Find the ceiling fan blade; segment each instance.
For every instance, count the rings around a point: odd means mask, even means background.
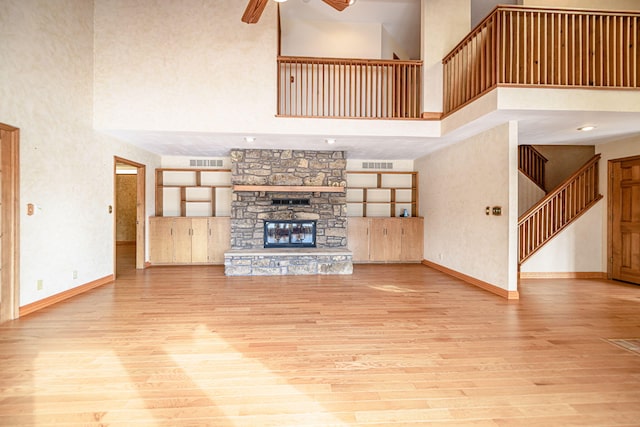
[[[269,0],[249,0],[246,8],[241,20],[246,23],[250,24],[257,23],[261,16]]]
[[[345,9],[349,6],[349,0],[323,0],[324,2],[339,11],[343,11]]]

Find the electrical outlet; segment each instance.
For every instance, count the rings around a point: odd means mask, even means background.
[[[38,291],[43,290],[43,281],[44,280],[40,279],[38,280],[37,281],[37,289]]]
[[[78,272],[79,271],[75,270],[73,272],[73,279],[77,279],[78,277]]]

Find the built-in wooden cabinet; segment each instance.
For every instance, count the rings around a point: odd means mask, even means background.
[[[423,258],[423,235],[424,225],[423,218],[418,217],[402,218],[377,218],[349,217],[348,222],[348,248],[353,252],[353,262],[367,263],[388,262],[420,262]]]
[[[414,217],[418,215],[418,173],[409,171],[404,172],[392,171],[348,171],[346,195],[347,203],[347,216],[352,217],[401,217],[406,209],[408,216]]]
[[[156,169],[156,217],[149,217],[149,256],[151,264],[223,264],[224,254],[230,247],[231,173],[228,169],[162,169]]]
[[[224,260],[224,252],[230,248],[230,217],[149,217],[149,234],[150,260],[151,264],[222,264]]]

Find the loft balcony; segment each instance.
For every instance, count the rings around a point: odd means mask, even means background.
[[[316,118],[403,119],[417,119],[421,117],[422,62],[410,60],[382,60],[293,57],[279,56],[278,61],[278,116]]]
[[[442,115],[435,113],[437,117],[445,117],[465,106],[497,87],[609,89],[638,89],[640,85],[640,43],[640,13],[512,6],[498,6],[457,45],[443,60],[443,88]],[[435,116],[423,110],[423,79],[432,77],[424,74],[422,61],[354,59],[279,56],[278,60],[277,113],[278,117],[414,120]]]
[[[507,6],[499,6],[444,58],[444,95],[443,112],[445,116],[463,107],[496,87],[502,86],[598,89],[638,89],[640,82],[640,69],[637,64],[640,54],[640,14],[635,12],[616,12]]]

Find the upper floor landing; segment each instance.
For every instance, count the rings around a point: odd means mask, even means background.
[[[188,8],[168,3],[150,7],[127,7],[120,2],[106,0],[96,3],[94,30],[95,78],[94,87],[95,127],[129,131],[215,134],[231,146],[239,134],[277,135],[284,146],[302,136],[360,138],[414,138],[416,143],[437,144],[464,135],[475,122],[487,127],[504,120],[535,120],[576,112],[640,115],[640,69],[638,65],[640,31],[639,12],[545,8],[529,6],[507,6],[496,8],[470,32],[470,0],[423,0],[421,4],[421,59],[330,58],[280,55],[278,12],[274,2],[268,2],[258,24],[248,25],[239,21],[247,2],[223,2],[225,6],[213,7],[203,2]]]

